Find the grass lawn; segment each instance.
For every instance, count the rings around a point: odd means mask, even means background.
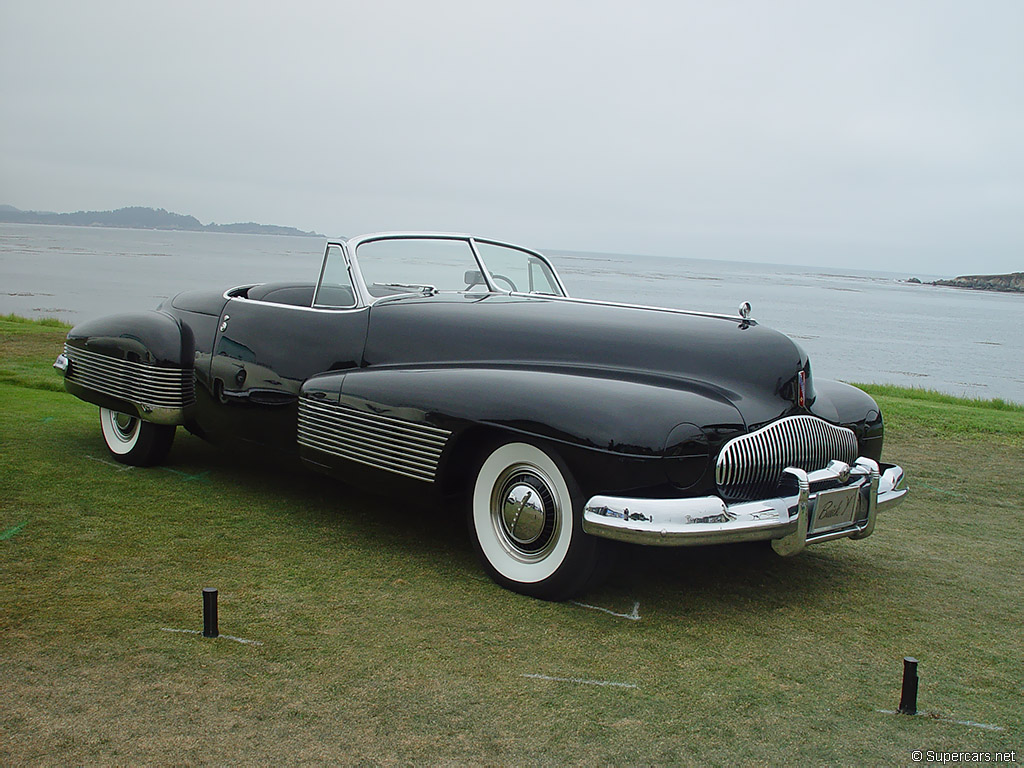
[[[605,586],[576,603],[545,603],[508,592],[487,581],[474,559],[461,516],[367,494],[315,475],[254,464],[180,432],[165,468],[127,469],[107,459],[95,408],[66,395],[50,365],[61,347],[64,329],[0,317],[0,764],[326,763],[910,765],[912,751],[1008,751],[1024,761],[1024,409],[962,401],[891,388],[875,393],[889,419],[886,457],[906,467],[913,491],[904,506],[880,518],[874,537],[823,544],[787,561],[758,545],[666,550],[627,548]],[[920,660],[920,717],[886,714],[898,705],[902,657]],[[167,630],[200,630],[202,587],[220,589],[220,632],[258,645]]]

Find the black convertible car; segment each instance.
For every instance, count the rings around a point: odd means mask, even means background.
[[[767,539],[780,554],[791,555],[816,542],[870,536],[878,512],[901,501],[907,492],[901,467],[881,463],[884,422],[873,398],[848,385],[813,378],[805,352],[787,337],[755,323],[745,303],[736,317],[570,298],[553,267],[540,252],[462,234],[386,233],[329,243],[317,281],[261,284],[179,294],[153,311],[100,318],[75,326],[57,363],[69,392],[99,407],[103,439],[116,460],[149,466],[165,459],[178,425],[213,443],[255,443],[261,450],[296,455],[308,466],[356,483],[404,485],[411,494],[468,495],[470,534],[486,571],[500,584],[525,594],[559,600],[579,592],[604,571],[604,554],[612,539],[654,545],[696,545]]]

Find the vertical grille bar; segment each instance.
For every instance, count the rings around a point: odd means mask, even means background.
[[[731,440],[720,452],[716,465],[716,482],[721,493],[729,498],[746,499],[763,498],[775,490],[786,467],[793,466],[809,472],[825,467],[832,458],[852,464],[857,456],[857,439],[852,430],[834,425],[815,417],[803,415],[783,418],[756,431]]]

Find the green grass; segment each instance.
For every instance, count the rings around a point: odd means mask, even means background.
[[[0,348],[4,352],[0,356],[0,382],[19,386],[57,391],[63,391],[63,384],[51,366],[61,351],[64,337],[71,326],[54,319],[31,320],[14,315],[0,316]]]
[[[1024,406],[1000,400],[985,400],[961,398],[929,390],[897,387],[892,385],[856,384],[873,396],[880,405],[886,424],[888,438],[905,435],[929,436],[938,440],[963,440],[998,443],[1008,447],[1024,443]]]
[[[72,326],[56,318],[27,318],[11,313],[12,314],[0,315],[0,324],[8,323],[20,326],[27,332],[32,332],[31,328],[58,328],[69,331]]]
[[[995,410],[1013,412],[1024,412],[1024,405],[1009,402],[999,398],[993,399],[971,398],[960,397],[925,388],[910,388],[884,384],[867,384],[857,383],[857,387],[876,397],[888,397],[932,403],[971,407],[987,410]]]
[[[128,470],[107,460],[95,409],[39,381],[60,349],[62,329],[28,324],[17,334],[0,322],[0,372],[20,359],[26,381],[0,383],[0,764],[323,763],[909,765],[911,751],[1018,750],[1024,730],[1024,576],[1019,562],[1024,531],[1024,442],[1014,430],[991,431],[1017,412],[953,402],[929,402],[898,392],[877,395],[891,426],[885,457],[906,467],[914,490],[905,505],[881,518],[871,539],[820,545],[789,561],[752,545],[685,550],[626,549],[606,585],[580,601],[626,615],[638,604],[639,622],[569,603],[544,603],[501,590],[482,576],[457,513],[353,490],[326,478],[221,451],[181,432],[164,468]],[[938,717],[903,717],[878,712],[896,708],[903,655],[920,659],[920,708]],[[262,646],[163,630],[201,628],[201,588],[220,589],[220,630]],[[625,683],[632,687],[566,682],[526,676]],[[1005,728],[993,732],[949,721],[973,721]]]

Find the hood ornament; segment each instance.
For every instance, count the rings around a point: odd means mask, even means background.
[[[752,308],[749,301],[744,301],[739,305],[738,312],[740,317],[744,320],[749,320],[751,313]]]

